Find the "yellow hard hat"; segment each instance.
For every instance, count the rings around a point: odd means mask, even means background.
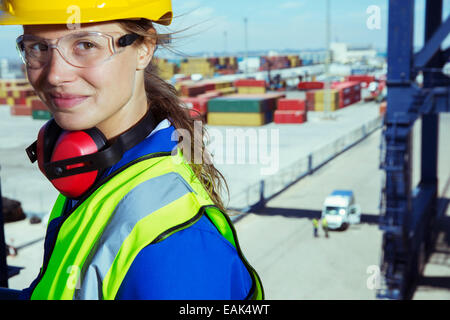
[[[44,24],[62,24],[85,23],[108,21],[120,19],[136,19],[145,18],[163,25],[169,25],[172,20],[172,9],[171,0],[56,0],[1,0],[0,15],[0,25],[21,25]]]

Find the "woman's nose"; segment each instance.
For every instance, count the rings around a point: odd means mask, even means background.
[[[46,77],[49,84],[53,86],[57,86],[63,83],[70,82],[74,80],[76,76],[75,69],[76,67],[68,63],[61,53],[58,48],[51,48],[49,59],[45,67],[46,71]]]

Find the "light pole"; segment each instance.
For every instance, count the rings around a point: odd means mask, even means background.
[[[226,57],[227,53],[227,31],[224,31],[224,54]]]
[[[244,25],[245,47],[245,74],[247,77],[248,71],[248,20],[246,16],[244,19]]]
[[[326,0],[326,44],[325,67],[325,79],[324,104],[324,118],[326,119],[330,118],[331,104],[332,103],[330,86],[330,71],[329,73],[331,56],[330,53],[330,35],[331,31],[330,30],[330,0]]]

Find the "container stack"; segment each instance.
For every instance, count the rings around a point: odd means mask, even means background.
[[[274,122],[278,124],[301,124],[307,122],[307,114],[306,101],[298,99],[278,99],[277,109],[274,115]]]
[[[2,80],[0,83],[0,104],[9,105],[11,115],[18,116],[31,116],[31,99],[35,98],[35,93],[33,89],[26,79],[18,79],[16,80]]]
[[[215,84],[213,83],[199,83],[194,82],[190,83],[181,85],[181,95],[184,96],[191,97],[195,97],[201,94],[203,94],[209,91],[215,90]]]
[[[276,108],[277,100],[286,96],[282,94],[236,94],[223,97],[214,98],[208,101],[207,123],[210,125],[246,126],[260,126],[273,121],[273,114]]]
[[[260,66],[259,71],[266,71],[270,69],[270,70],[281,69],[289,68],[291,67],[291,63],[290,59],[286,56],[276,56],[268,57],[264,56],[260,58]]]
[[[325,100],[326,90],[315,90],[313,91],[308,91],[306,94],[306,102],[308,111],[324,111],[325,107]],[[339,90],[330,89],[330,111],[335,111],[339,109]]]
[[[242,79],[241,79],[234,81],[234,85],[237,89],[239,94],[261,94],[266,93],[266,81],[264,80]]]
[[[154,62],[158,70],[158,73],[161,78],[165,80],[169,80],[170,79],[178,72],[178,68],[176,64],[170,62],[169,63],[167,59],[158,58],[154,58],[155,62]]]
[[[215,72],[215,69],[214,64],[209,61],[208,58],[188,58],[190,59],[186,59],[182,60],[180,67],[180,73],[188,75],[196,74],[200,74],[204,76],[205,77],[213,77]]]
[[[215,91],[217,91],[222,95],[236,94],[236,89],[234,86],[232,81],[228,81],[218,80],[216,81],[214,81],[215,87]]]
[[[206,122],[206,118],[208,109],[208,101],[221,95],[218,91],[211,91],[202,94],[195,97],[181,97],[181,99],[187,109],[189,109],[189,114],[193,119],[203,121],[201,122]]]
[[[207,93],[213,91],[217,91],[221,95],[233,94],[236,93],[236,89],[233,85],[233,82],[229,81],[214,81],[204,81],[200,82],[190,81],[184,81],[176,85],[176,88],[179,92],[181,96],[191,97],[195,97],[201,94]]]
[[[290,62],[290,67],[293,68],[302,66],[302,61],[298,55],[288,55],[288,58]]]
[[[209,100],[218,97],[236,93],[236,89],[231,81],[218,81],[210,80],[208,81],[195,82],[193,81],[183,82],[180,86],[179,91],[181,96],[180,98],[189,112],[192,118],[206,122],[207,112],[207,104]]]
[[[361,100],[361,86],[359,82],[353,82],[347,81],[345,82],[336,82],[331,85],[331,88],[338,90],[339,94],[339,108],[343,108],[348,106]]]
[[[215,58],[217,59],[214,64],[215,66],[216,73],[222,75],[235,74],[238,68],[238,64],[237,59],[236,57],[218,57],[220,58]]]

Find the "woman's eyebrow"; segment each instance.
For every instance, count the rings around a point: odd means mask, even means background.
[[[69,35],[85,35],[89,33],[102,33],[98,31],[94,31],[86,30],[84,31],[78,31],[73,33],[69,33],[60,37],[50,39],[50,38],[41,37],[33,34],[25,33],[23,35],[28,37],[32,37],[41,40],[45,40],[50,41],[59,39]]]

